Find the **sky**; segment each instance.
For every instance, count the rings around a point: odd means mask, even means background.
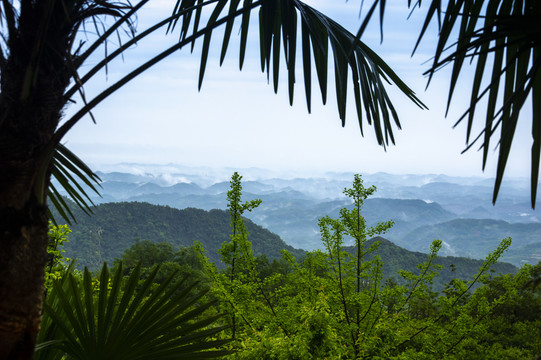
[[[342,128],[334,98],[334,90],[330,86],[327,105],[323,107],[317,88],[313,86],[312,113],[307,113],[302,74],[299,67],[293,107],[289,106],[286,81],[282,76],[277,95],[259,68],[257,26],[253,23],[243,72],[238,69],[238,27],[233,32],[230,50],[223,66],[219,66],[220,35],[213,36],[211,52],[201,92],[197,90],[200,55],[197,48],[192,55],[187,48],[177,52],[108,98],[93,111],[97,125],[88,117],[81,120],[64,139],[65,144],[98,171],[101,166],[119,163],[176,164],[195,166],[242,168],[254,167],[285,171],[341,171],[367,173],[422,174],[430,173],[460,176],[494,176],[497,152],[491,153],[485,173],[481,172],[481,153],[473,149],[462,155],[465,144],[465,126],[451,127],[467,107],[471,75],[466,72],[447,118],[445,114],[449,74],[447,70],[440,72],[425,92],[426,80],[422,74],[428,67],[436,32],[432,27],[415,57],[410,56],[421,26],[423,11],[416,11],[408,21],[409,10],[404,2],[393,2],[388,7],[384,23],[384,40],[380,45],[379,24],[375,19],[362,39],[379,54],[417,94],[430,110],[421,110],[391,87],[391,98],[398,111],[403,129],[395,132],[396,145],[384,149],[377,144],[372,128],[364,124],[365,136],[361,138],[352,97],[348,102],[346,126]],[[107,74],[100,74],[84,88],[88,98],[109,86],[123,74],[175,40],[176,33],[168,37],[162,31],[127,51],[123,60],[112,63]],[[528,131],[530,115],[525,111],[517,133],[506,173],[513,177],[528,177],[531,142]],[[360,1],[315,0],[306,2],[354,32],[358,29]],[[154,20],[169,16],[173,1],[153,0],[149,8],[139,13],[137,29],[142,30]],[[67,117],[81,104],[81,100],[66,111]],[[334,79],[331,68],[328,85],[333,86]]]

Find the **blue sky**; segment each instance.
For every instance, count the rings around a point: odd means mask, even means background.
[[[448,72],[442,71],[425,92],[426,79],[421,75],[427,68],[435,33],[433,28],[415,57],[409,57],[421,26],[422,10],[407,21],[409,11],[404,1],[388,6],[384,27],[384,41],[380,46],[378,25],[375,20],[363,39],[414,89],[430,110],[420,110],[391,88],[392,98],[399,112],[403,129],[395,133],[397,145],[389,147],[386,152],[376,143],[372,128],[365,128],[365,138],[361,137],[352,98],[349,102],[346,127],[341,127],[334,99],[334,90],[330,89],[327,106],[321,106],[320,97],[313,93],[312,114],[307,113],[300,69],[297,73],[294,107],[289,106],[286,84],[283,80],[276,96],[259,68],[257,35],[254,25],[244,70],[239,73],[236,31],[226,61],[220,69],[217,54],[221,46],[221,36],[215,36],[202,90],[197,92],[199,53],[190,54],[186,48],[155,67],[109,98],[94,110],[97,126],[88,118],[83,119],[65,138],[67,145],[90,164],[99,169],[100,165],[127,162],[195,165],[238,168],[257,167],[283,171],[294,170],[408,173],[437,173],[466,176],[494,176],[497,153],[492,153],[485,174],[481,170],[481,153],[474,150],[462,155],[465,144],[465,128],[461,125],[452,131],[452,125],[467,106],[469,79],[467,74],[456,95],[449,116],[444,118],[448,84]],[[127,52],[123,61],[111,64],[108,75],[101,74],[85,89],[88,97],[106,87],[126,71],[175,39],[175,35],[167,37],[161,32],[146,42]],[[529,116],[527,111],[518,130],[507,173],[517,177],[529,177],[530,138],[528,134]],[[307,2],[353,31],[361,24],[358,15],[360,1],[315,0]],[[140,13],[138,29],[142,30],[154,20],[170,14],[172,1],[153,0],[150,8]],[[334,82],[331,71],[328,84]]]

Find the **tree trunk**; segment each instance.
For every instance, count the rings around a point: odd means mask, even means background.
[[[36,337],[39,330],[42,310],[42,298],[44,282],[44,270],[47,259],[48,225],[46,198],[50,174],[50,140],[55,131],[43,120],[44,106],[35,106],[36,113],[32,114],[31,110],[13,99],[13,94],[3,90],[0,96],[0,152],[0,359],[32,359]],[[22,107],[24,116],[17,116]]]
[[[39,330],[44,279],[44,269],[47,259],[48,223],[45,196],[48,184],[47,172],[49,163],[43,134],[44,130],[39,127],[39,119],[31,121],[33,116],[17,116],[21,111],[21,104],[13,100],[13,95],[3,89],[0,99],[0,111],[3,116],[0,122],[0,307],[0,359],[31,359],[33,355],[35,339]]]
[[[0,60],[1,71],[0,114],[0,359],[32,359],[36,337],[40,327],[44,281],[44,269],[47,258],[48,225],[46,199],[50,175],[50,165],[55,145],[54,134],[60,120],[65,101],[63,96],[72,72],[69,44],[70,25],[65,13],[64,2],[36,1],[21,1],[18,20],[10,30],[7,42],[7,49]]]
[[[4,202],[0,201],[1,206],[0,211],[1,249],[0,254],[0,359],[32,359],[34,350],[35,340],[40,327],[44,278],[44,268],[47,258],[46,254],[47,240],[47,223],[46,208],[38,202],[36,198],[32,198],[21,208],[16,208],[9,206],[3,206]]]

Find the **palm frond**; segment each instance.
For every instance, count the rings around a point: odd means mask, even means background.
[[[312,68],[315,69],[323,103],[326,104],[328,83],[328,60],[331,56],[334,61],[335,85],[339,116],[345,126],[348,88],[352,84],[359,125],[363,135],[363,116],[374,129],[378,143],[384,147],[394,142],[393,128],[400,128],[399,118],[386,91],[386,86],[393,83],[411,100],[420,107],[425,107],[410,88],[393,72],[389,66],[368,47],[336,22],[309,6],[298,0],[265,1],[237,0],[229,2],[225,0],[178,0],[171,16],[160,21],[117,47],[114,51],[107,53],[104,58],[79,78],[76,70],[100,44],[105,44],[110,36],[145,4],[143,0],[125,12],[114,13],[118,20],[79,56],[74,56],[74,85],[63,94],[67,102],[80,91],[86,82],[109,64],[112,59],[123,54],[131,46],[164,26],[169,33],[180,27],[179,41],[156,55],[91,99],[85,100],[82,107],[70,118],[63,123],[56,132],[54,141],[59,143],[65,134],[82,118],[91,112],[93,108],[137,76],[186,45],[194,46],[197,39],[203,38],[199,78],[199,87],[201,87],[206,68],[213,30],[225,24],[225,29],[220,58],[220,64],[226,55],[235,21],[240,18],[240,45],[239,64],[242,69],[245,56],[251,10],[259,7],[260,54],[262,71],[266,71],[269,79],[272,71],[274,90],[278,92],[278,85],[282,48],[287,71],[289,102],[293,103],[294,86],[296,82],[297,33],[300,21],[304,82],[308,111],[311,111]],[[88,211],[84,201],[90,198],[75,185],[66,189],[79,206]],[[72,216],[55,189],[51,187],[52,203],[62,209],[62,217]],[[213,6],[205,26],[200,26],[203,8]],[[66,173],[55,168],[55,176],[59,177],[62,185],[70,183]]]
[[[433,21],[437,21],[439,32],[431,67],[425,73],[428,77],[428,85],[437,71],[449,65],[452,66],[447,106],[448,112],[459,79],[463,74],[464,64],[468,62],[475,64],[469,107],[456,123],[455,127],[466,119],[466,151],[482,139],[480,147],[483,151],[482,169],[486,167],[492,137],[496,136],[499,152],[493,198],[495,204],[504,175],[520,114],[531,94],[532,112],[531,198],[531,206],[535,208],[538,182],[541,145],[541,109],[539,103],[541,91],[541,76],[539,72],[541,65],[540,49],[541,43],[541,2],[533,0],[452,0],[444,2],[440,0],[427,1],[426,15],[417,41],[412,52],[416,51],[429,26]],[[484,129],[472,141],[472,131],[480,103],[486,99]],[[372,5],[365,17],[357,35],[359,40],[378,4],[380,7],[380,24],[383,20],[385,0],[373,0]],[[423,0],[412,1],[408,0],[408,7],[414,9],[422,7]]]
[[[0,19],[2,19],[2,22],[5,21],[8,33],[8,37],[13,36],[16,32],[17,16],[17,12],[12,2],[8,0],[2,0],[0,16]]]
[[[355,36],[327,16],[298,0],[262,1],[235,1],[226,6],[228,2],[224,0],[207,1],[179,0],[176,5],[174,14],[168,19],[169,25],[168,31],[173,31],[176,26],[180,26],[181,30],[180,41],[157,55],[99,94],[64,124],[56,133],[59,140],[80,119],[108,96],[140,74],[174,52],[189,44],[194,44],[197,39],[203,37],[203,45],[199,78],[199,88],[204,77],[213,30],[222,25],[227,26],[222,45],[221,62],[225,56],[234,20],[240,17],[241,45],[239,60],[241,68],[246,50],[249,12],[256,7],[260,8],[259,20],[260,50],[262,68],[270,79],[272,63],[272,75],[274,87],[277,92],[280,66],[280,58],[282,45],[288,74],[288,86],[290,102],[293,102],[293,91],[296,80],[295,74],[296,49],[298,18],[301,23],[301,36],[303,43],[303,68],[308,109],[311,110],[311,67],[315,67],[323,102],[326,103],[328,65],[327,60],[331,54],[334,58],[335,82],[339,115],[343,125],[345,124],[348,81],[352,80],[358,120],[362,131],[362,118],[364,113],[369,124],[373,123],[378,143],[385,146],[394,141],[393,126],[400,128],[399,119],[386,91],[386,84],[394,84],[411,100],[420,107],[425,107],[414,93],[390,68],[387,64],[362,42],[357,42]],[[215,5],[204,28],[199,28],[200,14],[202,6]],[[185,34],[193,19],[193,31],[190,36]],[[164,24],[161,22],[152,28],[152,32]],[[313,52],[315,62],[311,63],[310,51]]]
[[[38,352],[56,350],[71,358],[135,359],[212,358],[227,355],[227,351],[218,349],[230,340],[216,340],[216,335],[228,327],[214,325],[221,315],[206,315],[213,302],[201,302],[206,291],[194,293],[194,284],[186,285],[186,279],[177,280],[175,272],[156,289],[152,283],[158,271],[158,266],[143,283],[139,284],[140,266],[136,267],[125,282],[122,277],[122,268],[120,264],[112,278],[105,263],[99,276],[99,286],[96,290],[92,276],[86,268],[83,278],[79,279],[71,274],[66,275],[67,280],[56,281],[51,295],[45,303],[44,323],[48,326],[41,331],[50,336],[39,337],[43,342],[37,346]]]
[[[444,13],[440,1],[432,0],[423,30],[427,26],[436,12],[441,23],[439,37],[432,66],[426,73],[430,80],[439,69],[452,64],[452,69],[448,99],[448,108],[467,59],[476,64],[469,107],[455,125],[467,119],[466,142],[468,151],[479,139],[484,138],[480,147],[483,151],[482,167],[485,168],[492,137],[496,135],[499,152],[493,198],[495,204],[504,175],[519,118],[530,95],[532,103],[532,134],[533,140],[531,162],[531,206],[535,208],[538,183],[541,133],[538,126],[541,121],[541,113],[539,109],[539,94],[541,90],[541,58],[539,54],[541,43],[541,3],[531,0],[516,1],[512,0],[464,1],[449,1]],[[471,133],[479,103],[487,97],[484,129],[475,139],[471,140]],[[485,72],[492,75],[487,81],[484,76]],[[424,32],[418,37],[421,41]],[[499,127],[499,135],[495,134]]]
[[[91,208],[94,204],[87,191],[91,191],[99,195],[99,190],[101,179],[77,156],[62,144],[59,143],[56,147],[53,158],[51,174],[54,180],[65,190],[67,194],[77,205],[82,210],[87,214],[92,212]],[[48,198],[64,220],[69,224],[75,219],[74,215],[66,202],[53,183],[50,183],[48,193]],[[53,213],[48,209],[49,217],[55,224],[56,222]],[[86,190],[83,186],[87,186]]]

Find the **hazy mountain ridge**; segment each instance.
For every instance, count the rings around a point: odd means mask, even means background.
[[[76,210],[78,223],[71,226],[72,232],[69,236],[70,243],[65,244],[66,256],[78,259],[79,266],[87,266],[93,270],[98,269],[104,260],[110,264],[138,239],[170,243],[176,248],[180,246],[191,246],[196,240],[202,243],[210,260],[216,263],[221,262],[217,252],[223,242],[229,240],[230,228],[229,212],[222,210],[205,210],[190,208],[181,210],[169,207],[136,202],[102,203],[96,207],[92,216],[87,216]],[[402,282],[397,270],[403,269],[413,272],[418,272],[417,265],[427,260],[427,255],[420,252],[412,252],[398,246],[383,237],[377,237],[366,242],[367,249],[375,241],[379,241],[380,245],[373,255],[380,255],[384,262],[383,271],[386,277]],[[264,254],[271,260],[280,258],[282,249],[286,249],[298,259],[304,258],[304,251],[289,246],[279,237],[249,220],[245,220],[255,256]],[[440,276],[435,280],[434,288],[441,291],[445,284],[454,278],[470,280],[480,267],[483,261],[456,257],[441,257],[435,262],[443,266]],[[518,269],[509,263],[498,263],[492,269],[497,273],[514,273]],[[355,252],[354,248],[346,246],[345,251]]]
[[[385,236],[400,246],[417,251],[428,251],[429,237],[441,238],[453,249],[458,246],[462,254],[476,258],[482,258],[487,255],[486,248],[494,249],[499,241],[511,231],[504,226],[498,229],[502,235],[486,238],[487,247],[469,249],[475,236],[441,225],[438,234],[428,232],[428,227],[463,218],[504,220],[510,225],[517,223],[539,223],[536,212],[529,207],[528,179],[507,179],[503,186],[496,206],[491,205],[493,180],[484,178],[451,177],[444,175],[395,175],[383,173],[363,175],[365,186],[376,185],[378,190],[373,197],[366,200],[363,212],[369,226],[381,221],[393,220],[395,225]],[[257,169],[245,169],[240,171],[243,176],[243,195],[245,200],[260,198],[264,201],[259,208],[246,216],[250,219],[274,232],[292,246],[309,250],[320,247],[317,219],[325,215],[336,217],[340,208],[351,204],[341,193],[345,187],[349,187],[354,173],[325,173],[312,177],[305,177],[295,174],[281,178],[273,172]],[[179,208],[226,209],[226,193],[229,188],[228,178],[234,170],[224,169],[218,170],[172,166],[149,166],[134,164],[124,164],[117,167],[127,172],[116,171],[98,173],[103,181],[102,198],[93,198],[97,203],[125,201],[140,201]],[[524,232],[517,232],[513,238],[513,262],[518,265],[532,253],[521,253],[521,248],[532,243],[531,239],[523,239]],[[417,234],[429,234],[416,241]],[[485,231],[481,225],[476,231]],[[457,239],[449,242],[442,238]]]
[[[441,251],[442,255],[451,256],[474,257],[481,253],[487,253],[493,250],[498,241],[506,237],[510,237],[515,240],[515,244],[510,251],[502,256],[502,260],[517,264],[517,254],[522,262],[536,263],[541,260],[541,224],[535,223],[519,223],[511,224],[502,220],[482,219],[454,219],[447,222],[424,226],[417,228],[402,238],[398,244],[408,242],[411,248],[421,252],[429,246],[433,239],[441,239],[445,244]],[[468,239],[468,244],[463,240]]]

